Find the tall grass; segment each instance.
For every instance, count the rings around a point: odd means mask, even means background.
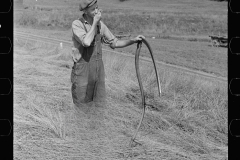
[[[103,20],[107,25],[113,32],[119,32],[144,33],[150,35],[154,35],[157,37],[165,37],[173,35],[198,35],[221,34],[227,34],[227,16],[221,15],[204,15],[184,13],[180,13],[152,12],[131,11],[122,9],[123,10],[104,10],[103,15]],[[77,19],[81,13],[79,13],[72,9],[53,9],[49,11],[38,9],[29,9],[20,14],[15,16],[15,24],[22,26],[28,26],[36,28],[54,29],[70,29],[73,20]]]

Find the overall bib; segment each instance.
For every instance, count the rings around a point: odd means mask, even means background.
[[[102,39],[102,35],[100,33],[100,28],[98,25],[97,33],[95,36],[93,41],[89,47],[84,47],[83,51],[80,53],[82,53],[82,57],[80,58],[78,62],[74,63],[74,65],[72,69],[71,77],[72,87],[71,89],[72,93],[73,103],[78,106],[79,106],[83,103],[87,103],[92,101],[99,102],[105,102],[106,95],[105,90],[105,74],[104,67],[102,59],[102,47],[101,43]],[[83,23],[83,19],[79,19],[82,21]],[[86,28],[84,25],[86,32],[87,32]]]

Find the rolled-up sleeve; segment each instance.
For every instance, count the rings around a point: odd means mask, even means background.
[[[103,37],[103,43],[110,46],[113,50],[114,49],[116,44],[118,40],[110,31],[107,27],[102,21],[101,23],[101,30]]]
[[[83,41],[84,37],[85,39],[86,34],[87,34],[81,21],[77,20],[76,20],[72,22],[72,30],[74,38],[80,43],[84,46]]]

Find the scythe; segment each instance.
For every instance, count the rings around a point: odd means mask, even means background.
[[[145,96],[142,83],[141,78],[139,67],[139,60],[140,52],[142,44],[142,42],[146,45],[150,53],[153,63],[156,76],[158,86],[158,90],[159,96],[160,98],[161,92],[161,87],[156,66],[152,51],[151,47],[148,42],[144,39],[141,39],[143,40],[138,42],[135,57],[135,65],[137,77],[140,88],[142,100],[142,109],[143,109],[141,118],[137,128],[133,137],[132,137],[129,145],[132,146],[132,143],[135,139],[137,135],[139,129],[141,125],[145,114],[146,106],[145,100]]]

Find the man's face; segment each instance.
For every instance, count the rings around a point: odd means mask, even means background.
[[[86,7],[85,13],[89,15],[90,17],[94,17],[94,16],[98,11],[98,6],[96,2],[95,4],[87,8]]]

